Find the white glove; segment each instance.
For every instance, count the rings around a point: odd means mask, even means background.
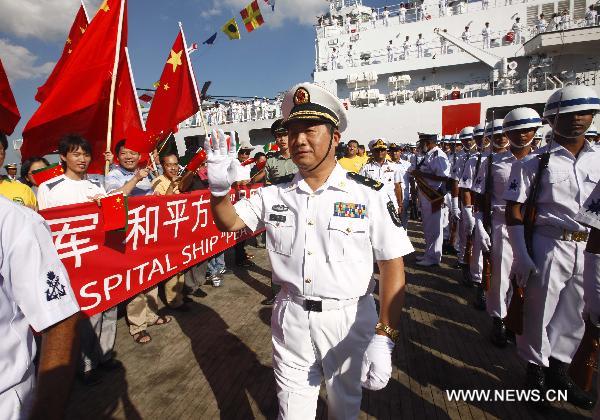
[[[473,207],[471,206],[467,206],[463,208],[463,219],[465,223],[467,234],[471,234],[474,228],[475,224],[475,219],[473,215]]]
[[[221,197],[226,195],[230,191],[232,183],[238,180],[240,164],[236,157],[236,150],[235,140],[231,140],[228,151],[227,140],[225,134],[222,130],[215,131],[213,128],[211,136],[206,138],[204,145],[204,149],[207,154],[207,169],[209,186],[212,195]]]
[[[528,253],[525,241],[524,230],[524,225],[515,225],[513,226],[507,226],[507,228],[509,239],[513,252],[513,261],[510,273],[511,278],[514,276],[519,287],[526,287],[529,276],[538,274],[538,269]]]
[[[461,211],[459,205],[459,201],[458,197],[452,197],[451,206],[451,216],[453,219],[457,221],[461,219]]]
[[[372,390],[380,390],[386,386],[392,374],[392,368],[391,357],[394,346],[394,342],[389,337],[375,334],[371,340],[363,357],[361,372],[361,385],[366,388]]]
[[[483,222],[483,216],[482,212],[477,212],[475,216],[476,223],[475,225],[475,229],[477,232],[481,242],[481,248],[483,252],[490,252],[491,248],[491,239],[489,235],[484,227]]]

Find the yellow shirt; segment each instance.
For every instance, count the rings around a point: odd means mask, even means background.
[[[35,210],[37,209],[37,202],[36,197],[32,190],[26,185],[18,181],[14,181],[7,179],[2,179],[0,182],[0,195],[1,195],[15,202]]]
[[[171,184],[171,180],[170,180],[164,175],[162,175],[153,180],[152,185],[153,190],[156,195],[166,195],[167,191]],[[172,193],[175,194],[179,194],[179,184],[175,183]]]
[[[344,157],[338,160],[338,163],[346,170],[350,172],[358,173],[364,164],[365,160],[357,155],[351,158]]]

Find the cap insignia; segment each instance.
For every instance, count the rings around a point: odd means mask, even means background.
[[[296,90],[296,91],[294,95],[294,103],[296,106],[308,103],[310,102],[310,94],[305,88],[301,87]]]

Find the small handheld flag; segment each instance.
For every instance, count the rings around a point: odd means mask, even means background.
[[[65,173],[61,165],[57,163],[57,164],[50,165],[40,169],[32,171],[32,177],[36,185],[39,186],[43,183],[47,181],[57,177]]]
[[[101,207],[101,211],[103,218],[103,224],[102,228],[104,232],[125,229],[126,231],[127,225],[127,199],[121,191],[120,193],[109,195],[100,199]]]
[[[231,20],[230,20],[223,26],[222,31],[228,36],[230,40],[239,39],[241,38],[238,27],[237,23],[233,17]]]

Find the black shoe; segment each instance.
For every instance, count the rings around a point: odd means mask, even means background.
[[[237,262],[236,261],[236,265],[239,267],[247,268],[255,266],[253,265],[255,264],[251,261],[249,260],[245,260]]]
[[[105,371],[109,371],[119,369],[123,367],[123,364],[118,360],[114,358],[111,358],[106,361],[102,362],[99,364],[98,368],[101,369]]]
[[[261,304],[263,305],[270,306],[274,304],[275,298],[276,297],[271,297],[273,298],[268,298],[262,301]]]
[[[593,400],[573,382],[568,373],[569,364],[560,361],[551,357],[549,359],[549,367],[547,370],[547,383],[548,387],[557,391],[567,391],[567,401],[572,404],[582,409],[591,410],[594,404]]]
[[[504,324],[502,319],[498,317],[493,317],[493,326],[491,336],[491,342],[496,346],[502,348],[507,345],[507,339],[506,328]]]
[[[196,297],[202,298],[207,296],[207,293],[202,290],[201,288],[197,288],[193,293],[192,291],[192,295]]]
[[[461,269],[462,267],[462,281],[463,285],[470,288],[474,286],[471,275],[470,270],[470,265],[466,264],[462,264]]]
[[[516,336],[514,332],[508,329],[506,329],[506,338],[508,343],[515,344],[516,342]]]
[[[454,265],[451,266],[451,268],[456,269],[462,269],[463,263],[461,263],[457,261]]]
[[[541,399],[537,401],[532,401],[533,404],[539,407],[548,407],[549,403],[545,399],[546,394],[547,390],[546,381],[546,377],[544,367],[532,363],[528,363],[527,368],[525,390],[537,390]]]
[[[94,386],[102,382],[102,378],[100,373],[99,373],[97,369],[94,369],[79,375],[80,379],[81,382],[86,386]]]
[[[477,292],[476,299],[474,303],[474,307],[477,309],[482,311],[486,309],[486,297],[485,292],[482,286],[478,284],[477,288]]]

